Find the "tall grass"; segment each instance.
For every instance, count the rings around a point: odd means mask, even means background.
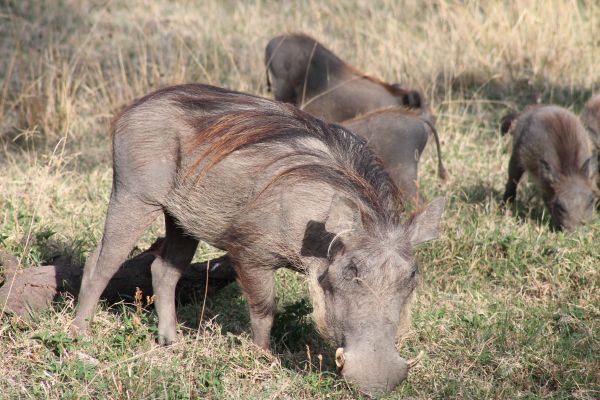
[[[135,98],[161,86],[185,82],[203,82],[267,96],[262,51],[270,37],[285,32],[306,32],[317,38],[351,64],[382,79],[422,89],[436,110],[450,177],[443,185],[436,179],[434,154],[423,158],[420,184],[427,196],[445,194],[449,200],[442,239],[419,250],[423,280],[413,312],[413,328],[398,348],[408,358],[423,349],[427,355],[421,365],[391,397],[440,398],[600,398],[600,221],[572,235],[550,231],[539,197],[524,181],[516,210],[502,210],[497,203],[506,177],[510,140],[497,135],[499,117],[508,110],[517,110],[534,101],[554,102],[579,112],[585,99],[600,89],[600,4],[595,1],[419,1],[413,0],[272,2],[268,1],[147,1],[1,0],[0,13],[0,246],[17,255],[25,269],[64,254],[81,263],[100,237],[111,181],[108,124],[112,115]],[[65,299],[52,310],[27,323],[5,316],[0,321],[0,392],[4,397],[91,398],[199,397],[218,398],[351,398],[359,395],[333,373],[332,349],[317,337],[307,315],[310,310],[302,278],[288,271],[278,275],[279,316],[274,329],[275,358],[259,353],[248,341],[248,317],[239,290],[234,284],[207,302],[208,318],[197,332],[198,308],[180,308],[181,343],[171,348],[154,347],[155,315],[146,309],[140,326],[126,306],[99,313],[90,339],[74,341],[65,334],[73,309],[72,299]],[[157,223],[139,245],[148,244],[162,229]],[[199,258],[211,250],[204,247]]]

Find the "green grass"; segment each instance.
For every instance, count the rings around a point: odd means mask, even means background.
[[[286,31],[304,31],[318,38],[353,65],[390,82],[401,82],[421,89],[435,108],[449,179],[442,183],[436,177],[434,148],[429,146],[420,169],[420,186],[428,198],[444,194],[448,200],[440,239],[417,250],[423,277],[412,312],[412,328],[397,346],[406,359],[424,351],[422,362],[389,398],[598,399],[600,390],[600,220],[573,234],[551,231],[545,210],[531,183],[522,181],[515,208],[503,209],[499,204],[507,173],[511,139],[499,136],[498,121],[506,111],[522,109],[536,97],[579,112],[589,95],[600,90],[600,5],[594,1],[442,1],[426,4],[416,1],[270,2],[173,1],[161,0],[144,2],[51,0],[0,1],[0,247],[17,256],[24,270],[65,254],[81,264],[100,238],[112,177],[108,124],[113,113],[137,97],[160,86],[184,82],[204,82],[267,96],[262,58],[268,38]],[[354,398],[361,396],[336,374],[332,346],[318,336],[309,317],[311,307],[303,277],[289,270],[277,274],[279,312],[272,334],[274,356],[260,352],[250,342],[247,306],[235,283],[206,300],[204,318],[199,322],[203,298],[178,308],[180,342],[167,348],[155,346],[156,314],[146,307],[139,316],[130,305],[100,306],[89,338],[70,339],[66,331],[75,311],[73,298],[59,299],[53,308],[26,322],[9,315],[0,316],[0,398],[295,398]],[[163,231],[159,220],[138,243],[144,249]],[[215,251],[204,245],[195,256],[205,260]]]

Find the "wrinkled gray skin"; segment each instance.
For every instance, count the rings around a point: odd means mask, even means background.
[[[434,134],[438,155],[438,174],[443,180],[447,176],[443,165],[439,140],[437,132],[430,121],[424,120],[423,117],[403,108],[390,108],[380,110],[343,122],[342,125],[366,139],[368,144],[380,158],[393,180],[400,190],[404,199],[405,198],[419,205],[421,198],[417,191],[418,165],[420,157],[426,145],[430,131]]]
[[[525,170],[531,175],[539,188],[545,203],[551,214],[553,225],[557,228],[571,231],[582,225],[589,223],[593,217],[594,203],[596,199],[592,181],[593,172],[591,147],[585,129],[575,115],[562,107],[550,105],[533,107],[519,116],[504,117],[503,132],[510,131],[513,136],[513,149],[509,164],[509,176],[503,200],[508,202],[516,197],[516,187]]]
[[[399,325],[405,320],[409,301],[418,282],[418,272],[413,256],[413,246],[437,237],[444,201],[439,198],[401,224],[395,186],[361,138],[340,127],[324,123],[290,105],[204,85],[182,85],[159,90],[137,101],[116,118],[113,129],[113,184],[102,241],[86,262],[76,316],[71,327],[75,333],[85,333],[100,295],[108,282],[150,223],[164,212],[166,224],[166,236],[161,255],[152,264],[153,287],[159,322],[159,343],[167,344],[176,339],[175,285],[191,260],[200,239],[228,252],[249,305],[253,340],[259,346],[268,350],[275,308],[274,271],[280,267],[292,267],[308,275],[318,328],[345,352],[345,361],[341,373],[368,394],[391,390],[407,376],[407,362],[396,353],[394,343]],[[207,147],[222,139],[213,149],[229,149],[224,157],[208,170],[207,163],[214,153],[205,154]]]
[[[387,84],[375,78],[368,76],[347,64],[313,38],[303,34],[289,34],[275,37],[269,41],[265,51],[265,63],[267,70],[267,81],[272,89],[275,99],[280,101],[289,102],[310,113],[329,122],[341,122],[378,109],[397,106],[414,108],[432,121],[433,117],[418,91],[404,89],[398,84]]]
[[[581,116],[581,121],[587,130],[593,146],[593,152],[595,155],[595,163],[597,174],[596,178],[600,177],[600,94],[598,94],[589,99],[585,106]]]

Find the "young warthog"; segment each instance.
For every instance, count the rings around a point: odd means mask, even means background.
[[[600,94],[599,94],[589,99],[584,108],[581,118],[583,124],[587,130],[593,146],[593,152],[596,156],[595,163],[597,172],[600,172]]]
[[[397,84],[387,84],[373,77],[368,76],[347,64],[313,38],[303,34],[289,34],[275,37],[269,41],[265,53],[265,62],[267,70],[267,82],[270,88],[269,72],[272,80],[272,89],[276,100],[293,103],[305,111],[331,122],[340,122],[377,109],[395,106],[403,106],[417,109],[429,115],[429,110],[418,91],[404,89]]]
[[[437,237],[444,201],[437,199],[402,223],[397,188],[362,139],[341,127],[327,124],[287,104],[204,85],[182,85],[159,90],[137,101],[116,118],[113,129],[113,185],[102,242],[86,262],[76,316],[73,325],[75,331],[85,331],[101,292],[147,226],[161,213],[165,214],[166,236],[160,255],[152,265],[153,285],[159,322],[159,343],[170,343],[176,338],[175,284],[193,256],[200,239],[228,252],[250,309],[253,340],[260,347],[268,349],[275,308],[274,269],[288,266],[308,274],[317,327],[338,345],[336,361],[343,375],[367,392],[388,391],[405,379],[410,365],[395,352],[395,335],[408,311],[410,298],[417,284],[418,272],[413,256],[413,246]]]
[[[442,160],[441,150],[438,135],[436,130],[431,122],[406,109],[400,108],[389,108],[372,112],[363,116],[342,122],[342,125],[366,139],[369,145],[381,159],[384,165],[401,192],[403,198],[418,202],[417,186],[418,168],[418,162],[427,142],[430,130],[433,133],[438,155],[438,174],[440,178],[445,179],[446,173]]]
[[[512,114],[503,118],[502,132],[511,131],[513,138],[513,149],[509,164],[508,179],[503,200],[508,201],[515,198],[517,185],[525,170],[534,178],[541,191],[542,197],[549,210],[555,227],[571,231],[580,225],[588,223],[593,217],[593,209],[595,198],[592,181],[593,172],[591,159],[592,155],[589,140],[584,128],[575,115],[562,107],[551,106],[534,106],[519,116]]]

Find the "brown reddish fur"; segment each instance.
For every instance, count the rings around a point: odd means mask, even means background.
[[[588,100],[584,108],[581,119],[584,125],[589,132],[593,143],[596,149],[600,150],[600,94],[597,94]]]
[[[600,94],[598,94],[589,99],[585,106],[580,119],[587,130],[593,146],[593,151],[596,156],[595,158],[596,168],[596,180],[598,184],[600,181]]]
[[[504,197],[505,202],[516,197],[516,187],[522,175],[526,171],[533,177],[540,189],[544,200],[550,211],[555,226],[571,230],[591,219],[594,193],[591,177],[591,151],[589,139],[577,117],[567,110],[557,106],[533,106],[519,116],[506,116],[501,123],[513,136],[513,150],[509,165],[509,176]]]

